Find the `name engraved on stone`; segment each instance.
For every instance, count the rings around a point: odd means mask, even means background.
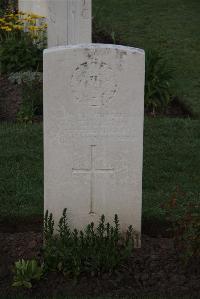
[[[94,114],[87,115],[81,114],[71,115],[67,114],[61,122],[62,131],[57,132],[56,135],[60,136],[59,141],[63,143],[67,142],[69,137],[121,137],[134,138],[134,132],[131,127],[134,127],[134,121],[133,117],[126,114],[121,113],[117,114],[105,114],[98,113]]]
[[[84,19],[88,19],[90,16],[90,12],[89,5],[90,3],[88,1],[84,0],[82,0],[82,10],[81,15]]]
[[[55,11],[55,3],[52,2],[51,5],[48,5],[48,17],[51,22],[55,24],[56,20]]]
[[[83,19],[89,19],[90,15],[90,12],[88,8],[84,8],[82,11],[81,16],[82,14]]]
[[[89,214],[95,214],[95,176],[98,174],[103,174],[105,175],[114,173],[114,168],[96,168],[95,165],[95,156],[96,158],[95,151],[96,145],[91,145],[90,148],[90,168],[78,168],[80,169],[73,168],[72,171],[73,174],[89,174],[90,176],[90,201]]]
[[[71,84],[72,94],[74,95],[74,99],[79,103],[84,103],[90,106],[100,106],[108,104],[114,97],[117,91],[117,85],[114,73],[111,66],[104,62],[96,59],[94,60],[84,62],[75,68],[71,80]]]

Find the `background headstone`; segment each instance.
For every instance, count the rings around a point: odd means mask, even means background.
[[[103,213],[109,221],[113,221],[114,214],[118,214],[123,231],[128,225],[132,225],[136,231],[141,232],[142,186],[143,133],[144,93],[144,52],[139,49],[110,45],[91,44],[73,46],[59,47],[45,50],[44,55],[44,186],[45,193],[44,209],[53,213],[56,221],[60,218],[63,209],[67,208],[72,227],[81,228],[92,221],[96,222]]]
[[[92,27],[91,4],[91,0],[57,0],[59,1],[52,0],[48,0],[48,47],[63,45],[86,43],[91,43],[92,35]]]
[[[28,13],[33,13],[47,18],[48,28],[48,47],[51,47],[70,44],[91,43],[92,37],[92,7],[91,0],[19,0],[19,10]]]
[[[28,13],[33,13],[43,17],[47,17],[48,15],[48,13],[47,0],[20,0],[18,1],[18,5],[19,11],[20,11]]]

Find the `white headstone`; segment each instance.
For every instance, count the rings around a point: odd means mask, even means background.
[[[27,13],[33,13],[40,16],[45,17],[49,16],[48,15],[47,2],[47,0],[18,0],[18,4],[19,10],[20,11]]]
[[[28,13],[33,13],[47,18],[48,28],[48,47],[51,47],[63,45],[85,43],[91,43],[92,39],[92,7],[91,0],[19,0],[19,10]]]
[[[52,48],[44,51],[44,188],[45,192],[44,209],[52,212],[57,222],[60,217],[64,208],[67,208],[72,227],[81,228],[92,221],[96,222],[103,213],[109,221],[113,220],[114,214],[118,214],[123,231],[131,224],[139,233],[141,229],[142,183],[143,135],[144,89],[144,54],[143,50],[127,47],[110,45],[90,44]]]
[[[92,28],[91,5],[91,0],[48,0],[48,47],[73,44],[86,43],[91,43],[92,35]]]

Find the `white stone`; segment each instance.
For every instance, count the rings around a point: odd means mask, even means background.
[[[92,35],[92,28],[91,5],[91,0],[48,0],[48,47],[51,47],[63,45],[70,45],[82,43],[91,43]]]
[[[142,50],[128,47],[108,45],[90,44],[52,48],[44,51],[44,198],[44,209],[52,212],[57,222],[61,215],[64,208],[67,208],[71,226],[79,229],[92,221],[96,222],[103,213],[108,221],[112,221],[114,214],[118,214],[122,229],[126,229],[129,225],[133,225],[134,229],[141,233],[142,184],[143,136],[144,88],[144,54]]]
[[[91,43],[92,39],[92,7],[91,0],[19,0],[19,10],[28,13],[34,13],[44,17],[47,19],[48,27],[48,47],[53,47],[55,46],[84,43]]]
[[[48,15],[47,0],[19,0],[18,3],[19,11],[21,11],[27,13],[33,13],[43,17],[47,17]]]

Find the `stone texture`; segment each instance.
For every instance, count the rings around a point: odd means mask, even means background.
[[[96,222],[103,213],[108,221],[112,221],[114,214],[118,214],[123,231],[130,223],[137,231],[141,232],[142,183],[143,131],[144,94],[144,52],[139,49],[109,45],[90,44],[88,45],[64,46],[45,50],[44,55],[44,184],[44,209],[52,212],[57,222],[64,208],[67,208],[70,222],[73,227],[81,228],[92,221]]]
[[[92,30],[91,5],[91,0],[61,0],[57,1],[53,0],[48,0],[48,47],[73,44],[86,43],[91,43]]]
[[[92,8],[91,0],[19,0],[19,10],[29,13],[34,13],[47,18],[48,28],[48,47],[53,47],[55,46],[84,43],[91,43],[92,39],[92,18],[91,14]]]
[[[19,0],[18,3],[19,10],[28,13],[34,13],[38,15],[43,17],[47,17],[48,16],[47,1],[48,0]]]

